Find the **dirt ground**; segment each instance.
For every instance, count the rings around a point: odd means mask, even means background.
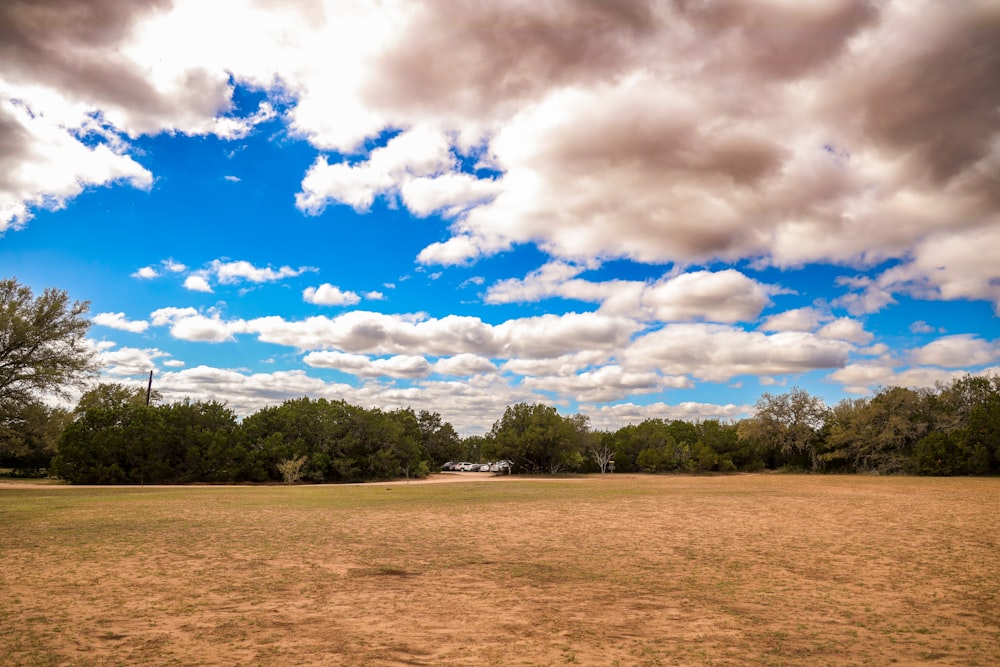
[[[829,665],[1000,665],[1000,479],[935,479],[769,475],[700,476],[621,476],[528,480],[472,474],[434,475],[430,482],[312,487],[187,487],[107,489],[0,483],[0,665]]]

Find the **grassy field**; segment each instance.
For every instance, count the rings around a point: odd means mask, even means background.
[[[1000,480],[761,475],[713,477],[637,476],[523,481],[515,479],[437,484],[295,487],[70,488],[0,484],[0,662],[7,665],[884,665],[1000,665]]]

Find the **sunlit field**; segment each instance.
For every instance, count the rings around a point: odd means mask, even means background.
[[[1000,663],[1000,479],[738,475],[710,477],[618,476],[536,480],[509,478],[439,484],[263,487],[81,488],[0,484],[0,662],[5,665],[870,665],[994,665]]]

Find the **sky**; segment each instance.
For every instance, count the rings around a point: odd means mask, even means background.
[[[341,399],[366,407],[436,411],[464,435],[486,433],[509,404],[540,402],[589,416],[593,428],[613,429],[649,418],[696,420],[746,418],[761,395],[802,388],[831,404],[890,386],[929,387],[962,375],[998,372],[1000,344],[1000,1],[900,0],[662,0],[417,0],[369,2],[306,0],[23,0],[0,3],[0,273],[40,291],[53,286],[90,303],[91,333],[104,381],[144,384],[149,374],[164,400],[221,400],[242,416],[295,397]]]

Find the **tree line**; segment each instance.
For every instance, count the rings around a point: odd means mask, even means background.
[[[441,415],[427,411],[366,409],[340,401],[303,397],[267,407],[241,420],[224,404],[216,401],[148,402],[146,392],[118,384],[100,384],[84,394],[73,411],[50,406],[41,397],[61,393],[96,376],[92,349],[83,339],[89,328],[86,303],[71,303],[64,291],[48,290],[38,297],[12,279],[0,280],[0,467],[22,474],[53,474],[76,484],[306,481],[345,482],[426,476],[447,461],[510,461],[512,472],[728,472],[784,469],[834,473],[951,475],[1000,474],[1000,376],[966,376],[930,389],[885,388],[868,397],[843,400],[831,408],[801,388],[760,397],[750,418],[732,422],[650,419],[612,431],[592,430],[585,415],[563,416],[552,405],[520,403],[507,408],[488,434],[461,438]]]
[[[330,483],[424,477],[447,461],[510,461],[512,473],[613,472],[673,473],[748,472],[780,469],[820,473],[951,475],[990,475],[1000,473],[1000,377],[965,377],[928,391],[889,387],[869,397],[843,400],[832,408],[802,389],[761,396],[751,417],[736,422],[650,419],[612,431],[592,430],[584,415],[564,416],[550,405],[521,403],[508,407],[487,434],[462,438],[441,415],[427,411],[367,409],[341,401],[303,397],[265,408],[240,421],[232,410],[218,401],[147,402],[144,390],[104,383],[84,394],[75,410],[68,412],[32,404],[16,429],[8,418],[1,440],[0,467],[15,468],[26,474],[39,470],[74,483],[100,484],[317,482]]]

